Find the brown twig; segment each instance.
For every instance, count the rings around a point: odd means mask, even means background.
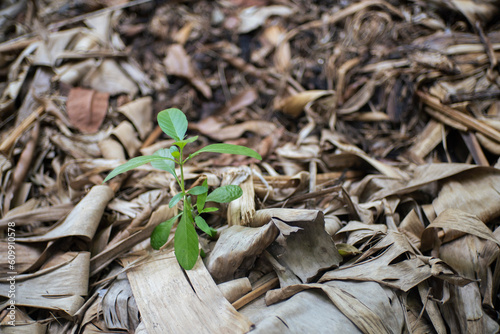
[[[31,166],[31,162],[34,155],[40,131],[40,123],[36,121],[31,132],[31,137],[27,143],[21,154],[18,162],[13,174],[10,186],[6,194],[4,201],[4,214],[10,209],[11,202],[19,188],[21,187],[22,183],[26,177]]]
[[[460,112],[452,108],[442,104],[440,100],[425,93],[421,91],[417,91],[417,94],[423,102],[437,111],[454,120],[464,125],[469,129],[475,130],[496,141],[500,143],[500,132],[499,132],[490,126],[466,114]]]
[[[237,310],[254,300],[271,289],[279,285],[279,281],[278,277],[274,277],[262,285],[253,290],[239,299],[235,301],[232,305]]]

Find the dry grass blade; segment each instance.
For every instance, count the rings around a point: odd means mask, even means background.
[[[449,107],[444,105],[436,98],[424,93],[419,91],[417,94],[424,102],[436,110],[440,112],[454,120],[459,122],[468,128],[479,132],[500,143],[500,132],[499,132],[485,123],[475,119],[463,113],[457,111]]]

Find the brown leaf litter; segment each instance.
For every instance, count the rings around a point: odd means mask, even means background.
[[[368,333],[495,333],[499,331],[500,241],[500,114],[499,89],[500,24],[494,20],[500,8],[496,1],[264,1],[194,1],[108,0],[75,2],[7,0],[0,4],[0,191],[2,238],[0,242],[0,331],[4,333],[247,333],[325,332]],[[219,232],[214,238],[199,234],[203,254],[192,271],[183,271],[174,258],[172,235],[161,251],[152,251],[148,238],[156,225],[176,215],[180,208],[168,208],[168,201],[180,191],[171,175],[145,165],[101,185],[106,174],[127,159],[172,146],[155,123],[155,114],[171,106],[184,110],[189,120],[189,133],[200,137],[188,150],[194,151],[209,143],[223,142],[249,146],[264,156],[261,162],[247,157],[209,154],[196,156],[184,172],[189,188],[206,181],[211,188],[229,184],[240,185],[244,196],[204,219]]]

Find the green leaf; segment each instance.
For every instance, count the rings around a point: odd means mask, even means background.
[[[198,213],[208,213],[218,211],[219,209],[215,207],[210,207],[202,209],[202,211]]]
[[[198,136],[194,136],[194,137],[187,138],[187,139],[175,142],[174,141],[174,145],[176,145],[180,147],[182,150],[186,144],[191,143],[197,140],[198,138]]]
[[[196,225],[204,232],[208,235],[212,237],[214,233],[214,229],[211,228],[202,217],[198,215],[197,217],[196,215],[195,221]]]
[[[207,192],[206,192],[197,196],[197,202],[196,204],[198,212],[200,212],[203,210],[206,200],[207,196]],[[202,184],[202,187],[207,187],[208,190],[208,184],[207,179],[205,179]]]
[[[163,132],[169,136],[177,141],[181,141],[184,137],[187,130],[188,124],[187,119],[185,115],[181,110],[174,108],[169,108],[171,109],[164,110],[159,113],[157,119],[158,119],[158,123]]]
[[[161,248],[167,241],[172,227],[175,222],[182,214],[181,213],[163,222],[156,226],[153,232],[152,232],[150,241],[152,248],[157,250]]]
[[[227,185],[216,189],[211,193],[207,196],[206,201],[209,202],[209,201],[219,203],[228,203],[242,196],[243,192],[239,186],[235,185]]]
[[[169,203],[169,208],[171,208],[175,207],[176,204],[181,200],[184,195],[185,194],[181,192],[172,197],[172,198]]]
[[[107,176],[104,180],[103,183],[107,182],[114,177],[118,175],[131,170],[135,168],[150,162],[159,161],[164,161],[166,158],[158,155],[153,155],[149,156],[144,156],[136,157],[131,159],[125,163],[117,167],[111,172]]]
[[[187,191],[188,194],[195,195],[200,195],[208,192],[208,187],[206,186],[196,186]]]
[[[199,253],[198,240],[198,236],[194,226],[192,220],[188,219],[186,214],[184,214],[181,219],[177,227],[176,232],[174,238],[174,244],[175,254],[177,259],[179,263],[185,270],[189,270],[193,268],[198,258]]]
[[[228,144],[221,143],[219,144],[215,144],[209,145],[201,149],[190,155],[191,158],[199,154],[204,152],[223,153],[242,155],[252,157],[262,161],[262,157],[254,150],[244,146]]]
[[[165,149],[160,149],[153,154],[156,155],[161,156],[165,158],[167,158],[166,159],[159,161],[154,161],[151,163],[153,167],[169,172],[171,174],[177,179],[177,176],[175,172],[175,163],[173,153],[178,152],[178,148],[174,146],[168,149],[164,148]]]

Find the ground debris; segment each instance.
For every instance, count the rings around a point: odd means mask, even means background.
[[[6,0],[0,4],[0,239],[0,332],[5,333],[89,333],[112,332],[161,333],[281,333],[285,332],[408,333],[495,333],[499,331],[500,241],[500,70],[500,23],[495,21],[500,5],[494,1],[383,1],[270,1],[266,0],[196,1],[133,0],[25,1]],[[172,175],[145,165],[102,184],[106,174],[125,160],[172,146],[173,141],[162,137],[155,117],[161,110],[173,107],[183,110],[189,121],[189,133],[199,137],[192,149],[219,142],[243,145],[258,151],[263,160],[231,155],[197,155],[183,173],[190,189],[207,181],[208,186],[240,185],[244,196],[204,218],[218,232],[215,237],[199,234],[204,256],[191,271],[184,271],[174,258],[173,233],[161,251],[153,251],[148,239],[155,226],[177,215],[179,208],[167,204],[180,191]]]

